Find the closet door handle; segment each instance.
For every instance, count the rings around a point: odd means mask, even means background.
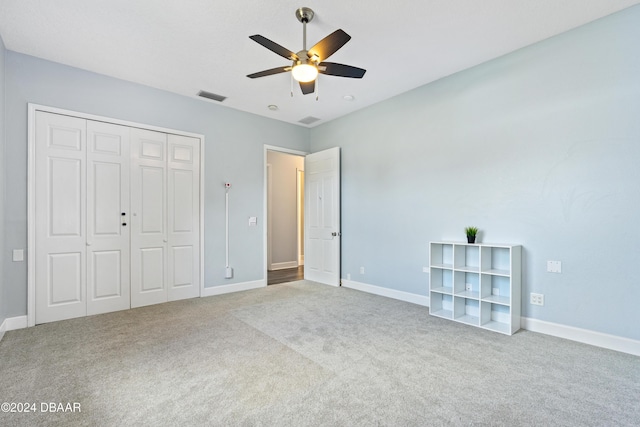
[[[127,224],[128,223],[124,222],[123,221],[122,226],[126,226]]]

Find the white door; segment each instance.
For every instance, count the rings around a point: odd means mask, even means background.
[[[338,147],[305,156],[305,205],[304,209],[305,219],[305,264],[304,273],[305,279],[335,286],[340,286],[340,151]]]
[[[196,297],[200,295],[200,211],[199,194],[200,158],[199,139],[190,137],[168,134],[168,141],[168,241],[168,301]]]
[[[87,314],[90,315],[126,309],[130,308],[130,276],[129,263],[130,259],[129,224],[129,160],[130,156],[128,127],[101,122],[87,121],[87,288]]]
[[[37,112],[35,118],[36,133],[35,142],[35,217],[36,221],[35,240],[35,281],[36,323],[42,323],[82,316],[86,315],[86,196],[86,120],[42,112]]]
[[[131,308],[166,302],[168,297],[167,288],[167,205],[166,201],[167,165],[167,134],[148,130],[132,128],[131,133],[131,228]]]

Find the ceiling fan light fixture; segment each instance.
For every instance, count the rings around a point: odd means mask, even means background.
[[[247,75],[251,79],[273,75],[291,71],[291,96],[293,96],[293,80],[298,82],[303,95],[315,93],[318,100],[318,88],[317,79],[319,73],[333,76],[353,78],[362,78],[366,70],[348,65],[325,61],[352,38],[341,29],[336,30],[318,42],[307,50],[307,24],[313,20],[314,12],[309,8],[304,7],[296,10],[296,17],[303,25],[303,38],[302,49],[296,53],[258,34],[253,35],[249,38],[278,55],[291,61],[291,66],[274,68]]]
[[[311,64],[307,63],[298,63],[291,70],[293,77],[296,81],[304,83],[314,81],[318,75],[318,71],[317,67]]]

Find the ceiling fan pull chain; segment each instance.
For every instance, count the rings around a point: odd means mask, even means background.
[[[293,85],[294,87],[293,79],[294,81],[293,76],[293,75],[294,74],[290,73],[290,84],[291,84],[290,88],[291,92],[289,93],[291,93],[291,97],[293,97]]]
[[[319,78],[316,78],[315,87],[316,97],[316,101],[318,101],[319,97]]]

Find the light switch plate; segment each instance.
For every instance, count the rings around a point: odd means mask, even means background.
[[[12,260],[15,262],[20,262],[24,261],[24,250],[22,249],[14,249],[13,252],[12,256]]]
[[[562,271],[562,265],[561,261],[547,261],[547,272],[557,273],[561,273]]]

